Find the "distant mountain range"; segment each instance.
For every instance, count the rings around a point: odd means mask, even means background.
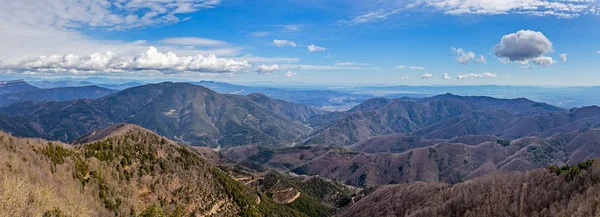
[[[304,119],[324,112],[307,106],[276,100],[266,99],[258,95],[246,96],[220,94],[203,87],[186,83],[161,83],[136,87],[94,100],[84,99],[62,102],[22,102],[0,109],[6,116],[2,116],[5,122],[13,124],[0,127],[4,130],[20,135],[37,136],[44,138],[68,142],[81,136],[90,131],[100,129],[116,123],[123,122],[138,124],[175,140],[199,146],[225,147],[249,144],[274,145],[291,145],[300,140],[312,130],[301,123]]]
[[[10,81],[0,81],[0,94],[7,94],[20,92],[27,91],[31,91],[39,89],[40,88],[31,85],[27,83],[23,80],[14,80]]]
[[[547,136],[557,133],[568,132],[579,129],[599,127],[596,121],[600,116],[600,108],[594,106],[577,109],[566,110],[546,104],[534,102],[523,98],[515,99],[498,99],[487,97],[466,97],[446,94],[427,98],[377,99],[368,100],[348,111],[344,112],[314,117],[307,122],[320,128],[312,133],[306,144],[320,144],[349,146],[366,139],[396,133],[403,133],[412,134],[430,139],[448,139],[459,136],[470,135],[492,135],[507,139],[514,139],[526,136],[538,135]]]
[[[67,101],[75,99],[94,99],[106,96],[118,92],[114,90],[96,86],[82,86],[80,87],[68,87],[58,88],[42,89],[28,90],[4,94],[0,94],[0,107],[4,107],[17,102],[28,101],[36,102],[47,101],[55,101],[59,102],[63,101]]]

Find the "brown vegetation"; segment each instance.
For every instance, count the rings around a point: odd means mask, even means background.
[[[579,168],[578,172],[570,172],[558,174],[547,169],[540,169],[525,173],[502,174],[484,177],[454,185],[438,183],[417,183],[382,186],[368,192],[365,197],[359,200],[339,216],[411,216],[415,217],[444,216],[532,216],[600,216],[600,197],[600,163],[587,162],[574,167]]]

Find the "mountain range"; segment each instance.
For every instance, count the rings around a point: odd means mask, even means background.
[[[308,106],[268,99],[269,105],[259,104],[253,100],[265,101],[264,97],[256,95],[246,96],[220,94],[203,87],[186,83],[171,83],[170,82],[133,87],[98,99],[83,99],[61,102],[20,102],[0,109],[6,115],[0,118],[13,123],[9,126],[0,126],[4,131],[22,127],[21,131],[9,131],[19,135],[31,135],[54,140],[69,142],[93,130],[98,130],[116,123],[124,122],[137,124],[175,140],[198,146],[225,147],[247,144],[278,145],[293,144],[312,130],[301,123],[302,119],[323,112]],[[34,129],[33,133],[25,134]]]

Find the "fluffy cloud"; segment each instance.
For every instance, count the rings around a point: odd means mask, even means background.
[[[550,57],[542,56],[540,57],[538,57],[531,60],[531,62],[537,65],[539,65],[543,67],[547,67],[551,65],[556,62]],[[565,57],[565,62],[566,60],[566,55]]]
[[[560,54],[560,59],[564,62],[568,61],[567,60],[567,53],[563,53],[565,54]]]
[[[500,58],[505,58],[511,61],[525,61],[539,57],[540,57],[549,52],[553,52],[552,44],[549,39],[544,36],[541,32],[539,32],[528,30],[520,30],[520,31],[503,36],[500,43],[494,46],[493,50],[495,55]]]
[[[465,65],[469,64],[471,60],[474,60],[476,55],[475,54],[475,53],[470,51],[466,51],[461,48],[457,48],[459,49],[453,47],[452,50],[453,54],[455,54],[457,55],[455,59],[458,63]]]
[[[536,16],[556,16],[562,18],[574,18],[584,14],[599,14],[598,7],[595,1],[587,0],[489,0],[485,1],[477,0],[424,0],[418,2],[434,8],[447,14],[457,15],[466,14],[481,14],[485,15],[504,14],[522,14]]]
[[[426,79],[433,78],[433,74],[428,73],[424,73],[426,74],[421,75],[421,79]]]
[[[451,78],[448,73],[444,73],[442,77],[440,78],[446,80],[450,80]]]
[[[274,41],[273,39],[273,45],[280,47],[283,47],[288,46],[295,47],[297,46],[295,42],[294,41],[282,40],[275,39]]]
[[[274,64],[272,65],[260,65],[257,69],[256,71],[261,74],[270,74],[281,69],[280,68],[278,65]]]
[[[290,71],[289,70],[286,74],[286,77],[290,78],[297,75],[297,73]]]
[[[170,38],[166,38],[159,41],[160,42],[165,44],[180,45],[200,46],[207,47],[209,47],[228,46],[228,43],[224,41],[217,40],[204,38],[192,37],[174,37]]]
[[[484,55],[479,55],[477,58],[475,53],[471,51],[466,51],[462,48],[458,48],[452,47],[452,53],[456,55],[456,56],[455,60],[459,63],[465,65],[469,64],[472,60],[476,63],[478,63],[487,64],[487,60],[486,62]]]
[[[74,54],[45,56],[41,56],[37,58],[14,58],[0,62],[0,69],[9,70],[14,73],[59,73],[82,74],[96,74],[116,72],[121,73],[127,72],[148,71],[156,71],[167,74],[171,73],[184,72],[219,73],[234,73],[244,71],[252,66],[246,61],[238,61],[231,59],[218,58],[214,55],[178,56],[171,52],[164,53],[160,52],[154,47],[151,46],[131,59],[110,51],[103,54],[97,53],[81,57]]]
[[[466,79],[475,79],[488,78],[492,78],[497,77],[497,75],[489,72],[484,72],[486,73],[477,74],[473,73],[460,75],[457,76],[457,79],[463,80]]]
[[[311,52],[325,51],[327,49],[324,47],[317,46],[313,44],[311,45],[310,45],[306,48]]]

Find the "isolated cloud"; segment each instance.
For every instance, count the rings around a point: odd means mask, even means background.
[[[286,77],[290,78],[297,75],[297,73],[290,71],[289,70],[286,74]]]
[[[325,51],[327,49],[324,47],[317,46],[313,44],[311,45],[310,45],[306,48],[311,52]]]
[[[273,45],[280,47],[283,47],[288,46],[295,47],[297,46],[295,42],[294,41],[282,40],[275,39],[274,41],[273,39]]]
[[[150,46],[145,50],[132,58],[127,58],[110,51],[103,54],[96,53],[89,56],[80,57],[74,54],[45,56],[41,56],[37,58],[14,58],[0,62],[0,68],[11,71],[15,73],[60,73],[83,74],[92,74],[112,72],[157,71],[163,73],[192,72],[213,73],[234,73],[244,71],[252,66],[246,61],[238,61],[231,59],[218,58],[214,55],[178,56],[172,52],[162,53],[158,51],[155,47]]]
[[[444,73],[442,77],[440,78],[446,80],[450,80],[451,78],[448,73]]]
[[[475,54],[475,53],[470,51],[466,51],[461,48],[456,48],[452,47],[452,53],[455,54],[456,54],[456,56],[455,60],[459,63],[465,65],[469,64],[471,60],[474,60],[476,55]]]
[[[257,69],[256,71],[261,74],[269,74],[279,70],[281,68],[276,64],[272,64],[274,65],[260,65]]]
[[[460,75],[457,76],[457,79],[461,80],[468,79],[475,79],[488,78],[492,78],[497,77],[497,75],[489,72],[483,72],[485,73],[477,74],[473,73]]]
[[[537,65],[539,65],[543,67],[547,67],[551,65],[555,62],[551,57],[541,56],[542,57],[538,57],[531,60],[531,62]],[[566,55],[565,58],[566,60]]]
[[[426,79],[433,78],[433,74],[428,73],[424,73],[426,74],[421,75],[421,79]]]
[[[483,55],[479,55],[479,57],[475,59],[475,62],[478,63],[487,64],[487,62],[484,56]]]
[[[560,54],[560,59],[564,62],[568,61],[567,60],[567,53],[563,53],[565,54]]]
[[[411,79],[407,76],[400,76],[399,79],[402,80],[406,80]]]
[[[540,57],[549,52],[553,52],[552,44],[549,39],[544,36],[541,32],[539,32],[528,30],[520,30],[520,31],[503,36],[500,43],[494,46],[493,50],[495,55],[500,58],[505,58],[511,61],[525,61]]]

